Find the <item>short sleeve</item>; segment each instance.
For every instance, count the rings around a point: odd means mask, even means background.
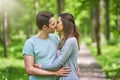
[[[34,53],[34,48],[31,41],[27,40],[24,45],[23,50],[23,55],[28,54],[28,55],[32,55],[33,57]]]

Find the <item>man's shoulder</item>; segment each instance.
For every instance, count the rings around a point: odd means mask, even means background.
[[[54,37],[59,37],[57,34],[51,33],[49,34],[50,38],[51,36]]]
[[[35,36],[33,36],[29,38],[25,41],[28,42],[34,42],[36,40]]]
[[[59,36],[56,34],[49,34],[51,40],[59,42],[60,40]]]
[[[57,39],[55,38],[59,39],[59,36],[56,34],[52,34],[54,33],[50,34],[49,33],[50,38]]]

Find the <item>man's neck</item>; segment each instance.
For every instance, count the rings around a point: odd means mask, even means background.
[[[48,39],[49,35],[49,34],[43,31],[39,31],[41,32],[38,32],[36,36],[41,39]]]

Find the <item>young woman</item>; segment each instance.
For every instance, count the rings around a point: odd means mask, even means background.
[[[80,80],[80,79],[77,73],[78,70],[77,63],[78,50],[80,49],[79,44],[79,34],[78,30],[74,21],[74,18],[72,14],[66,13],[62,13],[64,14],[59,15],[59,17],[57,21],[57,25],[56,30],[57,31],[60,33],[61,43],[61,45],[60,43],[58,50],[59,48],[58,56],[54,61],[52,64],[40,64],[39,67],[46,70],[57,70],[62,67],[70,67],[71,69],[71,73],[67,75],[67,77],[62,76],[58,79],[61,80]]]

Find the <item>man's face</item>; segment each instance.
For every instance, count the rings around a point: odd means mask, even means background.
[[[49,33],[54,33],[55,31],[56,23],[54,18],[52,18],[54,17],[50,18],[49,23],[49,30],[48,28]]]

